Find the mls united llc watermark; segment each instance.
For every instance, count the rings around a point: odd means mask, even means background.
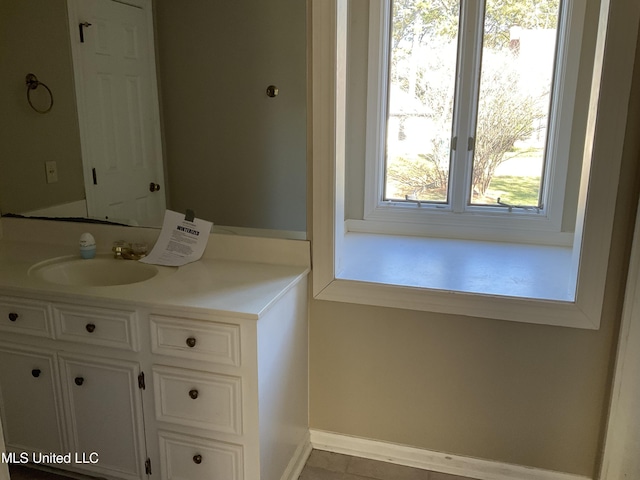
[[[97,464],[99,461],[99,456],[97,452],[70,452],[62,454],[57,453],[27,452],[0,452],[0,459],[2,463],[11,464],[24,464],[28,463],[53,465],[54,464]]]

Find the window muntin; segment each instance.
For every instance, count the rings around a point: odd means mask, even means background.
[[[460,213],[479,207],[504,207],[510,205],[533,207],[524,209],[490,208],[494,212],[542,213],[549,193],[542,190],[546,171],[554,170],[544,166],[545,160],[556,161],[554,155],[548,155],[548,125],[553,123],[551,96],[556,57],[562,46],[557,41],[561,7],[558,0],[488,0],[484,2],[449,0],[428,3],[405,0],[394,0],[390,36],[388,101],[386,118],[386,137],[384,170],[380,199],[388,204],[416,203]],[[460,21],[464,26],[462,36],[458,36]]]

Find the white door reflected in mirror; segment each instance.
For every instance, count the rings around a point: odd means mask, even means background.
[[[165,205],[162,153],[160,142],[159,104],[155,76],[155,60],[151,6],[147,1],[136,2],[139,6],[104,0],[69,0],[70,30],[79,118],[87,208],[90,217],[141,225],[156,225],[161,223]]]

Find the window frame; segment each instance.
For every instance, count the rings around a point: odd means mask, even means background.
[[[576,227],[573,237],[573,269],[576,296],[574,301],[549,301],[404,287],[388,284],[378,284],[340,279],[345,231],[345,149],[347,0],[311,0],[309,45],[310,65],[310,144],[312,183],[312,219],[309,232],[313,251],[312,294],[315,299],[498,319],[510,321],[597,330],[600,326],[623,152],[634,63],[635,48],[640,20],[640,4],[635,0],[601,0],[584,154]]]
[[[384,201],[386,124],[389,70],[391,15],[391,0],[370,0],[369,5],[368,80],[367,95],[364,198],[363,220],[349,222],[356,230],[374,233],[391,233],[494,240],[570,246],[573,236],[562,231],[563,212],[566,202],[576,201],[565,196],[573,120],[586,3],[578,0],[561,0],[556,64],[546,151],[547,163],[544,182],[546,186],[544,208],[538,212],[489,206],[469,205],[458,199],[465,197],[469,172],[462,163],[470,166],[473,152],[467,152],[465,162],[451,162],[453,169],[450,173],[451,205],[445,206],[425,203]],[[464,22],[475,23],[475,30],[483,29],[484,13],[478,2],[471,2],[470,11],[461,15],[461,29]],[[472,137],[468,133],[475,129],[474,107],[462,107],[466,118],[459,122],[461,129],[452,134],[459,138]],[[461,61],[475,63],[481,60],[481,44],[475,49]],[[586,119],[578,121],[584,130]]]

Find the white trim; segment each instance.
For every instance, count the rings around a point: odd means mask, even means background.
[[[88,217],[86,200],[83,199],[62,204],[55,205],[22,213],[21,215],[28,216],[61,217]]]
[[[542,230],[531,230],[527,231],[510,228],[506,226],[501,227],[495,226],[489,226],[479,217],[474,224],[463,228],[455,225],[438,225],[437,229],[430,224],[395,221],[361,220],[346,219],[345,224],[345,232],[355,232],[394,235],[408,235],[434,238],[469,239],[480,241],[497,241],[518,244],[550,245],[557,246],[572,247],[574,240],[574,234],[567,232],[549,232]],[[473,234],[468,233],[472,228]]]
[[[79,43],[77,28],[72,28],[79,24],[79,16],[78,5],[75,0],[66,0],[69,28],[71,54],[73,62],[74,84],[81,152],[84,184],[86,204],[88,212],[93,210],[92,206],[99,202],[94,188],[90,188],[93,182],[90,163],[91,153],[89,146],[90,142],[89,130],[83,120],[88,118],[87,107],[85,99],[85,93],[83,88],[84,82],[84,76],[81,68],[79,68],[82,56]]]
[[[282,475],[281,480],[298,480],[299,477],[311,453],[312,449],[310,438],[310,432],[307,432],[302,440],[299,444],[294,454]]]
[[[384,157],[386,138],[384,128],[388,105],[386,101],[380,101],[388,98],[387,88],[389,83],[382,80],[383,72],[388,69],[387,64],[389,45],[388,41],[390,24],[387,20],[390,15],[391,2],[382,0],[369,1],[369,23],[368,56],[366,122],[365,157],[364,212],[364,219],[368,218],[375,213],[382,189],[384,180],[381,167],[379,169],[380,159]]]
[[[393,463],[406,466],[448,474],[464,476],[479,480],[591,480],[590,477],[523,466],[439,452],[374,440],[367,439],[311,429],[311,443],[315,449]]]
[[[546,163],[549,167],[545,173],[545,183],[547,185],[546,202],[550,204],[547,213],[550,223],[556,231],[561,230],[563,212],[568,203],[565,197],[566,181],[570,158],[572,133],[576,132],[574,120],[576,90],[578,85],[578,75],[580,67],[581,48],[586,7],[586,1],[579,0],[561,2],[561,21],[559,27],[557,54],[557,64],[561,66],[554,73],[554,83],[552,103],[549,113],[550,117],[547,146],[547,155],[560,160]],[[584,128],[584,119],[580,123]]]
[[[216,225],[214,224],[211,229],[210,233],[247,236],[254,236],[268,238],[275,238],[297,240],[301,240],[303,241],[307,239],[307,235],[306,231],[268,229],[222,225]]]
[[[340,264],[339,246],[344,220],[344,190],[336,187],[343,183],[344,175],[344,146],[340,147],[337,137],[340,113],[344,122],[345,104],[338,104],[338,77],[342,89],[346,84],[346,74],[343,67],[339,76],[338,71],[338,32],[341,37],[341,46],[346,44],[346,31],[344,27],[338,28],[338,17],[346,23],[346,0],[311,1],[311,38],[310,53],[312,68],[310,79],[312,95],[311,115],[312,133],[312,173],[313,177],[312,194],[313,209],[318,208],[327,215],[316,215],[314,211],[310,235],[315,241],[318,257],[324,259],[314,265],[313,295],[317,295],[329,283],[335,278],[335,266]]]
[[[430,290],[368,284],[362,282],[337,280],[340,264],[342,233],[344,222],[344,191],[336,179],[344,175],[344,152],[337,153],[336,135],[341,125],[336,119],[344,116],[344,106],[336,103],[337,85],[344,81],[344,70],[337,65],[336,38],[346,33],[336,28],[339,12],[337,5],[345,0],[312,1],[312,74],[313,96],[312,112],[313,130],[313,295],[318,299],[394,307],[590,329],[599,329],[603,302],[624,137],[640,12],[640,4],[635,0],[617,0],[611,7],[613,14],[608,16],[609,2],[604,0],[601,11],[585,150],[585,158],[574,246],[574,265],[576,292],[576,302],[550,302]]]
[[[599,326],[599,318],[592,317],[573,302],[526,299],[435,290],[384,284],[377,284],[358,281],[337,279],[332,282],[315,298],[319,300],[326,300],[366,305],[471,316],[527,323],[597,330]]]
[[[640,478],[640,461],[637,456],[640,446],[640,208],[637,216],[624,303],[622,322],[620,329],[614,381],[611,396],[611,404],[600,479],[605,480],[633,479]]]

